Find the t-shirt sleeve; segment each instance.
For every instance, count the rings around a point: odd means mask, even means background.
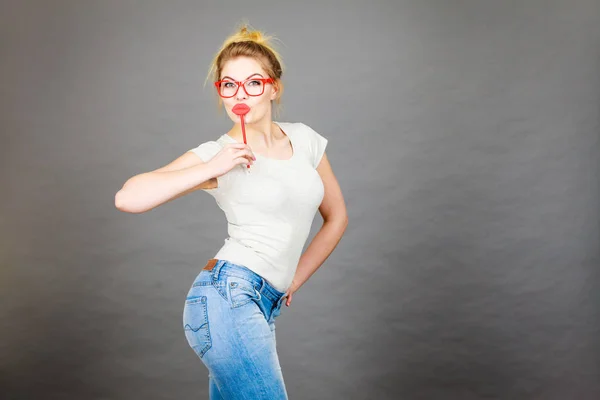
[[[197,155],[201,158],[203,162],[207,162],[215,156],[221,149],[220,144],[215,141],[209,141],[205,142],[194,148],[189,150]]]
[[[211,160],[222,148],[218,142],[214,141],[209,141],[203,143],[196,147],[189,150],[199,156],[205,163]],[[218,186],[216,188],[208,189],[200,189],[214,196],[216,196],[224,191],[224,188],[226,181],[227,174],[217,177]]]
[[[317,168],[322,158],[326,148],[328,140],[307,125],[305,125],[307,129],[309,143],[308,144],[309,151],[311,162],[314,168]]]

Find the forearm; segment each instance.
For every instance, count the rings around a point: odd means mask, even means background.
[[[292,284],[294,290],[299,289],[314,273],[320,267],[333,251],[338,244],[347,226],[347,220],[341,219],[339,220],[325,221],[319,231],[315,236],[304,253],[300,258],[294,277]]]
[[[169,201],[202,184],[208,180],[214,177],[214,172],[208,163],[203,163],[191,167],[173,171],[157,172],[159,171],[148,172],[137,175],[127,180],[123,187],[115,196],[115,204],[118,209],[122,211],[134,213],[140,213],[145,212]]]

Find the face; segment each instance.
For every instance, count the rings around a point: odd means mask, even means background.
[[[256,123],[266,118],[271,119],[271,101],[275,99],[277,92],[275,86],[269,82],[264,85],[264,94],[257,96],[250,96],[245,92],[243,87],[240,87],[237,93],[232,97],[222,99],[224,105],[227,113],[234,123],[240,123],[240,117],[232,112],[232,109],[236,104],[243,103],[250,107],[250,111],[243,117],[246,124]],[[230,80],[242,82],[250,78],[270,78],[265,71],[264,71],[259,62],[252,58],[244,57],[237,57],[226,62],[222,70],[220,80]],[[248,84],[257,84],[255,81]]]

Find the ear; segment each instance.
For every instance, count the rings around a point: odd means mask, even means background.
[[[278,88],[277,84],[273,84],[275,85],[272,85],[272,90],[270,98],[271,102],[272,101],[276,99],[278,94]]]

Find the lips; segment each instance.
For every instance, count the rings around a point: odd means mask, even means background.
[[[247,114],[250,110],[250,107],[245,104],[241,103],[240,104],[236,104],[232,109],[233,110],[231,111],[237,115],[243,115]]]

